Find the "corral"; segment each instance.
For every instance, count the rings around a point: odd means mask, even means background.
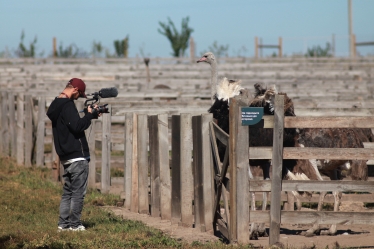
[[[177,61],[151,58],[150,68],[151,82],[147,83],[145,66],[142,60],[83,61],[45,60],[23,61],[19,60],[1,61],[0,78],[2,109],[1,127],[3,138],[1,145],[2,154],[14,156],[20,164],[31,165],[33,159],[38,166],[56,167],[56,156],[52,152],[51,124],[45,115],[45,109],[70,78],[77,77],[85,80],[88,87],[87,92],[94,92],[106,87],[118,87],[119,97],[111,99],[102,99],[103,103],[110,103],[111,115],[105,115],[89,129],[91,148],[101,148],[101,159],[98,154],[92,161],[96,167],[91,168],[90,185],[95,187],[96,177],[95,170],[101,168],[101,191],[108,192],[111,184],[110,167],[120,167],[124,170],[123,195],[125,207],[133,212],[146,213],[185,226],[194,227],[204,231],[213,230],[213,198],[205,198],[214,190],[213,183],[212,160],[210,160],[209,124],[212,119],[207,113],[210,103],[209,69],[186,60]],[[374,61],[369,58],[352,60],[344,59],[295,59],[251,60],[244,58],[222,59],[219,65],[219,75],[242,80],[245,88],[252,89],[254,83],[275,84],[280,91],[285,92],[293,99],[297,115],[303,117],[314,116],[315,123],[322,123],[315,116],[330,117],[334,115],[335,123],[358,127],[362,126],[372,128],[374,80]],[[269,221],[268,214],[259,213],[255,217],[249,216],[249,199],[243,203],[240,217],[248,215],[248,219],[237,221],[231,216],[230,224],[241,223],[235,228],[227,229],[226,236],[233,242],[246,243],[249,221]],[[350,214],[348,218],[339,213],[335,219],[318,218],[320,223],[326,222],[353,223],[361,220],[373,224],[366,214]],[[250,191],[269,191],[274,184],[251,182],[238,196],[246,196]],[[351,183],[343,190],[372,192],[373,183]],[[372,164],[372,152],[364,151],[359,155],[358,151],[349,155],[369,160],[368,165]],[[367,203],[373,202],[372,194],[359,196],[359,201]],[[294,214],[282,211],[286,216],[281,219],[293,223]],[[289,202],[286,206],[294,207],[285,195],[279,195],[279,201]],[[281,191],[292,190],[295,186],[286,182]],[[245,167],[242,162],[238,175],[244,177]],[[230,200],[234,200],[235,186],[231,185]],[[111,155],[110,151],[124,151],[122,156]],[[339,185],[330,183],[329,190],[340,189]],[[255,189],[255,184],[264,184],[265,188]],[[77,101],[78,109],[83,107],[83,101]],[[283,156],[290,156],[287,150],[283,150]],[[347,194],[346,199],[357,199]],[[249,182],[243,177],[241,184]],[[308,190],[312,190],[312,185],[308,183]],[[348,154],[335,154],[344,157]],[[286,125],[293,122],[285,120]],[[269,156],[267,151],[261,155]],[[314,213],[308,214],[312,217],[316,217]],[[140,186],[136,192],[134,186]],[[369,176],[373,175],[369,169]],[[329,152],[333,155],[338,152]]]

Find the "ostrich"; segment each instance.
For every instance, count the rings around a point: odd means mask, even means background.
[[[215,57],[213,53],[212,52],[208,52],[204,54],[203,55],[197,62],[198,63],[203,62],[208,63],[211,67],[211,76],[210,80],[211,88],[211,98],[212,104],[214,103],[214,99],[215,91],[218,81],[217,77],[217,62]]]
[[[301,129],[299,133],[294,129],[285,129],[284,143],[284,147],[293,147],[297,146],[314,147],[324,147],[341,148],[345,147],[358,148],[363,148],[363,142],[369,141],[373,141],[374,136],[370,129]],[[322,180],[321,172],[328,175],[330,179],[335,180],[342,176],[339,172],[350,170],[352,179],[360,179],[364,180],[367,178],[366,161],[343,161],[333,160],[329,161],[323,160],[284,160],[282,174],[284,179]],[[264,107],[265,114],[274,115],[273,103],[276,92],[275,87],[270,89],[264,88],[260,84],[255,84],[255,98],[248,106]],[[215,101],[209,110],[218,124],[227,134],[229,130],[228,109],[228,98],[221,98],[222,93],[219,95],[215,95]],[[250,142],[250,146],[271,146],[272,142],[272,129],[266,129],[252,128],[249,130]],[[250,165],[257,165],[262,168],[264,179],[269,177],[270,160],[250,160]],[[328,231],[320,231],[319,226],[315,225],[304,233],[307,236],[317,233],[333,235],[336,235],[336,225],[332,225]],[[292,100],[284,93],[279,93],[285,95],[285,116],[296,116]],[[334,193],[335,200],[334,211],[338,211],[341,195],[338,193]],[[259,234],[256,226],[253,230],[251,225],[250,239],[256,238]],[[209,63],[209,57],[213,57],[211,53],[207,53],[197,62],[204,61]],[[322,193],[318,205],[318,210],[322,210],[323,199],[326,193]],[[241,89],[236,93],[232,92],[230,97],[245,93],[246,89]],[[221,84],[217,86],[217,94],[221,89]],[[321,138],[325,138],[324,143],[320,144]],[[298,209],[301,208],[300,202],[298,202]],[[253,177],[249,168],[250,178]],[[235,81],[229,81],[230,84],[235,83]],[[298,197],[298,193],[292,192]],[[216,65],[214,69],[216,75]],[[252,195],[252,204],[254,199]]]
[[[208,112],[213,114],[213,117],[219,127],[227,133],[229,133],[229,99],[238,95],[245,96],[249,99],[249,91],[240,86],[241,81],[229,80],[225,78],[218,84],[216,84],[216,92],[211,96],[214,96],[214,101]],[[249,137],[250,141],[250,146],[272,146],[272,129],[255,129],[250,129]],[[250,160],[248,172],[250,180],[254,178],[251,168],[261,167],[264,179],[270,179],[270,160]],[[206,52],[196,63],[203,62],[211,64],[211,82],[217,82],[217,65],[214,54],[210,52]],[[269,105],[269,101],[265,102],[263,95],[266,92],[258,87],[256,90],[256,96],[260,96],[251,103],[248,100],[248,105],[253,106],[264,106],[266,102],[265,113],[270,114],[272,107]],[[250,233],[250,239],[258,239],[259,236],[267,236],[264,224],[258,225],[252,222]],[[220,160],[223,160],[226,147],[219,141],[217,140]],[[301,175],[294,175],[288,170],[283,170],[283,176],[287,175],[293,179],[300,179]],[[252,210],[255,210],[255,193],[251,193],[252,205],[251,206]],[[266,210],[267,196],[264,192],[262,209]],[[293,134],[285,136],[292,139],[293,142],[294,132],[291,128],[289,131]],[[265,95],[270,99],[273,95],[269,92]],[[294,161],[288,160],[289,167],[294,164]],[[288,110],[286,115],[292,115],[291,111]],[[285,106],[291,106],[293,112],[293,105],[289,104]],[[286,144],[293,143],[291,142],[287,142]]]

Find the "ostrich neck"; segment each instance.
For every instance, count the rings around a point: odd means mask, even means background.
[[[212,104],[214,101],[214,96],[216,91],[217,79],[217,65],[216,61],[213,61],[212,65],[211,63],[211,96]]]

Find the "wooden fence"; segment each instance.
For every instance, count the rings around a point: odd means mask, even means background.
[[[133,212],[146,213],[185,226],[198,228],[202,231],[210,231],[223,228],[222,223],[214,223],[217,200],[214,185],[223,180],[213,171],[212,144],[208,134],[211,129],[212,116],[208,114],[195,115],[187,114],[174,115],[170,117],[166,114],[154,115],[126,113],[124,119],[124,173],[123,190],[124,206]],[[264,128],[275,128],[276,134],[273,148],[248,148],[247,127],[240,125],[239,105],[236,99],[230,100],[230,127],[232,136],[217,133],[216,138],[225,140],[230,146],[230,155],[227,159],[230,165],[230,186],[229,197],[225,201],[226,206],[230,202],[230,215],[226,221],[228,229],[221,231],[227,235],[231,242],[248,243],[249,227],[250,222],[265,222],[270,224],[270,245],[279,240],[279,230],[281,223],[306,223],[373,224],[373,218],[371,214],[348,212],[334,213],[332,217],[330,212],[302,212],[281,211],[280,204],[283,198],[280,191],[359,191],[374,192],[374,182],[325,182],[322,186],[320,182],[308,181],[281,181],[280,176],[282,159],[310,159],[314,158],[337,159],[373,159],[374,149],[328,149],[306,148],[282,148],[281,144],[283,128],[297,128],[304,127],[317,128],[326,127],[345,128],[349,127],[372,128],[374,117],[283,117],[277,110],[283,110],[282,102],[277,95],[276,115],[272,117],[264,117]],[[0,147],[0,152],[4,156],[16,157],[18,164],[44,166],[45,160],[46,115],[46,103],[44,94],[35,98],[28,94],[2,91],[1,96],[1,133],[3,137]],[[94,122],[88,132],[91,154],[89,183],[92,188],[95,183],[95,134],[100,128],[102,145],[101,166],[101,189],[104,193],[108,192],[111,184],[110,169],[110,153],[112,146],[112,116],[105,114],[102,119]],[[273,174],[272,181],[248,181],[248,159],[273,159]],[[271,211],[249,211],[249,191],[260,192],[271,191]],[[52,153],[53,167],[58,172],[59,166],[56,155]]]
[[[123,192],[124,206],[133,212],[144,213],[188,227],[194,227],[202,231],[213,231],[213,182],[211,154],[209,135],[209,124],[212,120],[212,115],[207,113],[193,116],[189,114],[172,115],[170,128],[167,114],[154,115],[127,113],[125,117],[124,136],[124,165]],[[16,158],[18,164],[29,167],[33,164],[39,167],[45,167],[45,124],[50,122],[46,116],[46,109],[45,96],[33,98],[29,95],[17,94],[15,103],[15,96],[6,92],[2,92],[1,99],[1,131],[3,138],[1,143],[0,152],[2,156],[10,156]],[[101,173],[100,188],[103,193],[108,193],[111,185],[110,167],[111,147],[111,130],[112,118],[111,114],[104,114],[101,119],[93,122],[87,133],[91,154],[89,181],[89,187],[96,187],[96,166],[95,146],[96,132],[101,128]],[[56,177],[61,168],[57,157],[52,147],[53,169]]]
[[[230,158],[229,163],[230,167],[230,218],[220,224],[228,223],[226,227],[219,226],[228,235],[231,242],[248,243],[249,222],[270,223],[270,231],[269,244],[272,245],[279,241],[281,223],[298,224],[374,224],[374,218],[372,213],[346,212],[314,212],[305,211],[301,212],[287,211],[281,211],[281,191],[341,191],[374,192],[374,182],[350,181],[327,181],[323,184],[319,181],[281,181],[282,159],[313,159],[317,158],[332,159],[346,159],[369,160],[374,158],[374,148],[358,148],[354,149],[336,148],[283,148],[283,128],[372,128],[374,117],[284,117],[283,110],[283,96],[277,94],[275,106],[275,116],[264,116],[264,128],[274,128],[273,148],[253,147],[248,148],[248,127],[241,125],[241,118],[239,101],[235,98],[230,100],[230,135],[228,140],[221,134],[215,137],[229,144]],[[254,180],[250,181],[247,173],[248,167],[248,159],[272,159],[273,173],[271,181]],[[270,211],[249,211],[249,191],[258,192],[271,192],[271,204]]]

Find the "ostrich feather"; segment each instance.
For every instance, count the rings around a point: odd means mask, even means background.
[[[240,86],[241,82],[240,80],[236,81],[232,80],[228,80],[225,76],[217,86],[216,92],[217,94],[217,99],[219,100],[224,100],[222,101],[230,100],[228,99],[236,96],[239,95],[241,90],[244,89],[241,85]]]

